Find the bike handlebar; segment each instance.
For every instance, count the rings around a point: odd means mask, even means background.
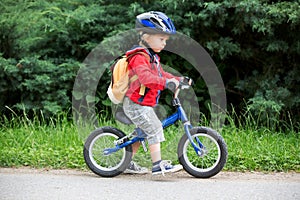
[[[175,84],[172,84],[173,90],[171,91],[174,91],[174,98],[177,98],[179,93],[181,89],[189,89],[189,87],[193,85],[193,81],[192,79],[188,77],[184,77],[183,80],[182,79],[179,83],[179,87],[178,85],[177,89]]]
[[[176,92],[174,91],[179,88],[182,89],[187,89],[191,86],[193,85],[193,80],[191,78],[187,77],[183,77],[183,78],[179,83],[179,84],[178,88],[176,88],[176,84],[173,82],[168,83],[167,88],[170,90]]]

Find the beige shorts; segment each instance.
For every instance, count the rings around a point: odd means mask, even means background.
[[[161,122],[157,116],[153,108],[149,106],[142,106],[133,102],[127,97],[125,97],[123,104],[123,108],[125,113],[131,120],[135,125],[143,130],[147,136],[148,143],[149,145],[154,144],[161,142],[165,140],[163,132],[163,128]]]

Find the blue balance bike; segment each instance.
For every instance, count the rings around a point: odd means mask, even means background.
[[[226,143],[220,134],[216,131],[208,127],[192,127],[180,102],[178,96],[180,90],[189,88],[192,83],[191,79],[185,78],[174,92],[173,105],[177,110],[176,112],[162,121],[163,128],[165,128],[180,120],[184,127],[184,133],[179,142],[177,150],[178,159],[184,170],[191,175],[198,178],[208,178],[214,176],[222,170],[227,160],[227,155],[228,153]],[[85,143],[83,152],[85,161],[90,170],[96,174],[105,177],[113,177],[118,175],[125,171],[132,159],[132,144],[139,142],[142,144],[144,151],[148,151],[145,142],[145,135],[141,129],[137,127],[132,133],[127,135],[122,131],[116,128],[107,126],[96,129],[89,135]],[[116,113],[116,119],[126,124],[131,124],[132,122],[124,115],[119,117]]]

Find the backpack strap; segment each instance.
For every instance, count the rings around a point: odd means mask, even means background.
[[[142,96],[144,96],[146,88],[146,86],[142,84],[141,83],[139,94]],[[133,82],[138,79],[138,77],[136,74],[132,76],[129,80],[130,83]]]
[[[139,52],[136,52],[132,54],[130,54],[127,58],[127,60],[135,55],[140,54],[146,57],[149,62],[150,62],[150,56],[148,54],[141,51],[137,51]],[[141,84],[140,88],[139,95],[144,96],[146,88],[146,86],[142,84]],[[129,81],[130,83],[133,82],[138,79],[138,77],[136,74],[132,76]]]
[[[132,76],[129,80],[130,83],[133,82],[138,79],[138,76],[136,74]]]
[[[138,54],[140,54],[146,57],[149,62],[150,62],[150,56],[146,53],[141,51],[137,51],[137,52],[131,54],[127,57],[127,61],[128,60],[132,57]]]

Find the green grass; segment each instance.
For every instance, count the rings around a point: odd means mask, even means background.
[[[82,146],[82,142],[79,138],[76,128],[73,124],[65,120],[58,122],[50,121],[50,123],[42,123],[36,120],[31,121],[25,118],[16,118],[11,121],[7,121],[3,124],[2,124],[0,136],[0,147],[1,151],[0,156],[0,165],[5,167],[20,166],[28,166],[40,168],[40,167],[61,168],[81,168],[84,166],[84,162],[81,157]]]
[[[244,171],[248,170],[257,171],[295,171],[300,172],[300,156],[299,133],[289,132],[285,133],[273,132],[267,129],[250,130],[240,129],[224,128],[223,135],[228,146],[228,161],[225,169],[235,171]]]
[[[26,116],[16,117],[10,120],[2,119],[3,123],[0,127],[0,167],[15,167],[28,166],[36,168],[69,168],[86,169],[82,153],[84,139],[93,128],[79,128],[75,125],[64,115],[59,116],[55,119],[48,120],[46,123],[44,119],[37,119],[29,120]],[[274,132],[266,128],[237,127],[231,124],[224,127],[221,132],[228,146],[228,161],[224,170],[233,171],[293,171],[300,172],[300,157],[299,134],[291,130],[284,132]],[[162,143],[162,157],[177,162],[177,145],[179,140],[183,133],[183,128],[174,126],[165,130],[166,141]],[[151,164],[149,152],[144,153],[141,147],[135,158],[141,165],[150,166]],[[99,125],[117,125],[109,121],[101,120]]]

